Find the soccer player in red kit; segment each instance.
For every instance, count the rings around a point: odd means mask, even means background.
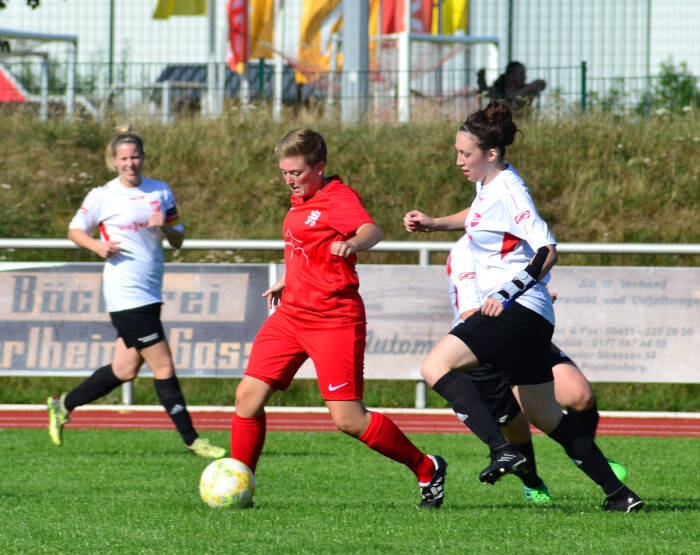
[[[357,252],[369,249],[381,240],[382,232],[362,205],[359,194],[337,176],[325,177],[327,149],[323,136],[310,129],[294,129],[277,142],[275,150],[283,180],[291,191],[291,207],[283,222],[285,274],[263,294],[273,312],[262,325],[255,338],[246,371],[236,390],[235,402],[236,410],[231,422],[231,457],[242,461],[255,471],[265,438],[266,428],[265,404],[276,391],[286,389],[303,363],[309,358],[313,361],[320,391],[336,427],[341,431],[358,439],[377,452],[408,467],[418,479],[421,492],[421,508],[438,508],[444,500],[444,482],[447,464],[441,456],[422,453],[387,415],[367,410],[363,401],[363,374],[366,337],[366,317],[356,269]]]

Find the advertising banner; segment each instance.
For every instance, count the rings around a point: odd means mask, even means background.
[[[48,264],[0,265],[0,325],[0,373],[11,370],[13,374],[42,375],[84,375],[111,361],[116,335],[104,306],[101,288],[102,263],[56,265]],[[164,280],[162,318],[179,376],[242,376],[252,341],[258,328],[267,315],[267,307],[259,298],[268,281],[268,265],[168,264]]]
[[[700,383],[700,366],[695,344],[700,333],[700,268],[580,267],[555,267],[549,287],[557,296],[554,342],[576,362],[592,382]],[[103,304],[101,288],[102,264],[2,264],[0,273],[0,375],[86,375],[111,360],[116,335]],[[168,264],[165,271],[163,321],[180,377],[241,377],[256,333],[269,312],[261,294],[284,268],[275,264]],[[368,321],[365,374],[368,379],[420,379],[420,363],[436,342],[448,331],[452,320],[446,272],[442,266],[390,265],[359,265],[358,270]],[[314,377],[313,365],[307,361],[297,376]]]

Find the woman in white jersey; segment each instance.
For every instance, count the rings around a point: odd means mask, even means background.
[[[108,166],[117,171],[118,176],[104,185],[91,190],[70,223],[68,237],[78,245],[105,259],[103,275],[103,295],[111,320],[117,331],[117,339],[111,363],[98,369],[88,378],[68,393],[47,398],[50,438],[55,445],[63,445],[62,432],[72,410],[102,397],[124,383],[135,379],[145,360],[153,372],[156,393],[189,450],[196,455],[207,458],[222,458],[226,451],[199,437],[194,427],[175,373],[173,360],[160,318],[164,264],[162,242],[164,238],[174,247],[179,249],[184,239],[184,226],[180,223],[174,196],[167,183],[144,177],[141,173],[145,156],[141,136],[127,128],[117,133],[107,147],[106,158]],[[99,238],[92,237],[96,228],[101,233]]]
[[[616,477],[590,435],[570,416],[564,413],[555,398],[550,358],[550,348],[554,325],[552,300],[545,286],[549,270],[557,262],[556,244],[545,221],[539,216],[523,180],[504,159],[506,147],[513,142],[517,129],[509,109],[502,103],[493,100],[485,109],[473,112],[460,127],[456,135],[457,164],[468,179],[476,183],[476,196],[470,208],[445,218],[433,219],[418,211],[409,212],[404,219],[408,231],[452,229],[455,222],[463,223],[469,236],[477,284],[482,302],[481,309],[455,327],[435,345],[422,364],[421,373],[426,382],[451,404],[452,408],[491,450],[491,464],[480,473],[480,481],[493,484],[504,474],[528,468],[527,458],[506,441],[493,419],[485,416],[488,412],[471,380],[458,370],[488,364],[507,373],[510,384],[518,386],[520,404],[532,423],[563,446],[569,456],[606,494],[604,509],[625,512],[640,510],[643,501]]]
[[[516,471],[516,475],[523,481],[526,500],[537,503],[551,501],[548,489],[536,471],[536,462],[531,437],[529,421],[522,411],[510,388],[507,377],[493,372],[491,367],[472,369],[469,373],[491,413],[501,428],[507,440],[529,459],[530,473],[523,474]],[[599,417],[595,395],[591,384],[569,356],[552,343],[550,350],[550,360],[554,381],[554,391],[557,402],[567,408],[567,413],[575,418],[591,437],[595,437]],[[452,328],[480,309],[481,303],[469,243],[469,236],[464,233],[451,249],[446,264],[449,286],[449,294],[453,312]],[[624,480],[627,475],[626,468],[615,461],[607,459],[617,478]]]

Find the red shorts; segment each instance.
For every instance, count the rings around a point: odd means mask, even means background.
[[[258,379],[279,390],[286,389],[303,363],[310,358],[314,364],[318,383],[322,397],[326,401],[363,399],[363,377],[366,336],[366,323],[343,323],[336,327],[329,327],[327,318],[323,323],[325,327],[290,317],[278,310],[267,318],[255,337],[245,375]]]

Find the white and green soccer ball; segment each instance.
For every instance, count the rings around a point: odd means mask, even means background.
[[[255,478],[249,467],[243,463],[233,458],[221,458],[210,463],[204,470],[201,476],[199,487],[200,495],[203,501],[212,508],[236,507],[241,508],[249,507],[252,503],[252,498],[255,488]]]

